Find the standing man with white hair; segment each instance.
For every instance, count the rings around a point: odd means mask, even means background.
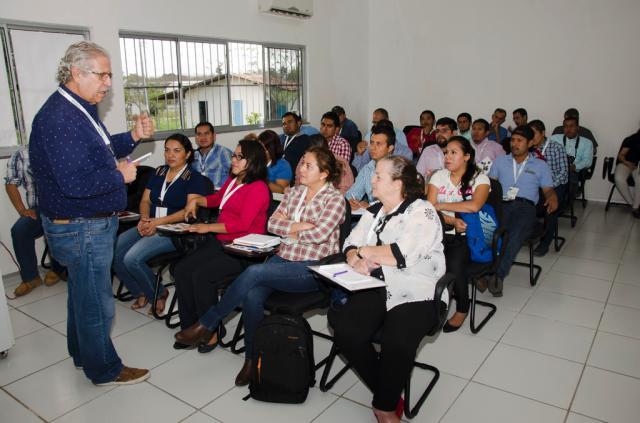
[[[129,368],[123,365],[112,343],[110,332],[115,310],[111,284],[111,266],[118,223],[117,213],[126,207],[126,184],[136,179],[136,165],[128,160],[117,161],[132,152],[140,139],[152,137],[154,131],[152,122],[146,114],[136,118],[132,131],[111,136],[97,114],[97,106],[105,97],[111,86],[111,67],[108,52],[92,42],[83,41],[70,46],[61,60],[57,75],[59,87],[47,100],[34,118],[29,146],[32,171],[36,183],[43,226],[52,253],[68,270],[68,295],[67,342],[69,352],[77,368],[82,368],[87,377],[96,385],[131,384],[140,382],[148,378],[149,370]]]

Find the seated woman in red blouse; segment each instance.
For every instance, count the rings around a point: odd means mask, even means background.
[[[332,153],[321,147],[312,147],[306,151],[302,159],[302,166],[299,185],[292,188],[286,193],[283,200],[269,220],[269,231],[283,238],[277,254],[264,263],[248,267],[226,291],[218,305],[212,307],[191,326],[175,334],[175,338],[180,344],[196,345],[211,338],[213,332],[224,318],[242,303],[245,332],[246,360],[236,379],[236,386],[248,385],[251,371],[252,341],[257,326],[264,316],[264,302],[275,291],[299,293],[316,291],[320,288],[307,266],[317,264],[319,259],[339,252],[339,226],[345,217],[345,199],[333,185],[340,177],[340,167]]]
[[[260,143],[242,139],[231,156],[231,174],[217,193],[206,197],[199,197],[189,201],[185,209],[186,219],[195,215],[197,207],[219,208],[219,215],[217,223],[192,225],[190,231],[200,233],[216,233],[206,243],[180,261],[175,268],[174,275],[179,308],[180,324],[183,329],[190,327],[213,305],[218,303],[218,284],[226,277],[241,273],[244,269],[243,262],[238,258],[225,253],[220,242],[229,242],[248,234],[261,234],[265,233],[270,194],[266,181],[267,174],[265,150]],[[208,352],[217,346],[217,336],[215,332],[199,346],[199,352]],[[173,348],[180,349],[189,347],[176,341]]]

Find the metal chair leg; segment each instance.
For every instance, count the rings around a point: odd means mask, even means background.
[[[51,265],[45,263],[46,258],[49,252],[49,248],[48,245],[45,239],[45,248],[41,257],[40,264],[42,268],[47,269],[51,269]]]
[[[533,243],[527,240],[529,251],[529,262],[527,263],[515,261],[514,260],[513,265],[528,267],[529,268],[530,286],[535,286],[536,285],[542,270],[541,266],[534,264]]]
[[[172,318],[177,315],[178,315],[178,311],[174,309],[177,303],[177,296],[174,292],[174,296],[172,298],[169,308],[166,313],[163,317],[165,321],[165,325],[169,328],[172,329],[177,327],[181,324],[179,320],[176,322],[172,322]]]
[[[470,315],[470,329],[473,334],[477,334],[486,324],[493,316],[496,312],[497,308],[494,304],[478,300],[477,299],[477,289],[475,283],[472,282],[472,295],[470,309],[469,313]],[[476,327],[475,321],[476,313],[476,305],[480,305],[486,307],[490,309],[488,314],[480,322]]]
[[[424,363],[414,362],[414,368],[416,367],[433,372],[434,373],[427,387],[414,406],[411,408],[410,399],[411,390],[410,386],[411,382],[411,376],[407,381],[404,392],[405,393],[404,412],[407,418],[411,419],[415,417],[440,378],[440,373],[438,368]]]
[[[326,392],[332,388],[335,384],[350,368],[350,364],[345,365],[341,370],[337,372],[335,376],[328,380],[332,366],[335,360],[339,353],[338,347],[333,343],[330,352],[326,359],[326,361],[322,376],[320,382],[319,387],[322,392]]]

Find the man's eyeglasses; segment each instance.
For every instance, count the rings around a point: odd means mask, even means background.
[[[113,75],[112,72],[97,72],[92,70],[88,70],[88,72],[93,74],[97,76],[103,82],[107,80],[107,78],[111,80]]]
[[[235,160],[240,161],[246,158],[241,154],[235,154],[235,153],[231,155],[231,159],[237,159]]]

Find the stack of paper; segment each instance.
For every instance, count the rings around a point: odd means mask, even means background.
[[[385,286],[384,281],[374,278],[370,276],[361,274],[357,272],[349,265],[345,263],[338,264],[317,266],[309,266],[309,269],[340,285],[350,291],[354,291]]]
[[[255,234],[251,234],[238,238],[233,241],[233,244],[251,247],[260,248],[265,248],[274,247],[280,244],[280,237],[274,236]]]

